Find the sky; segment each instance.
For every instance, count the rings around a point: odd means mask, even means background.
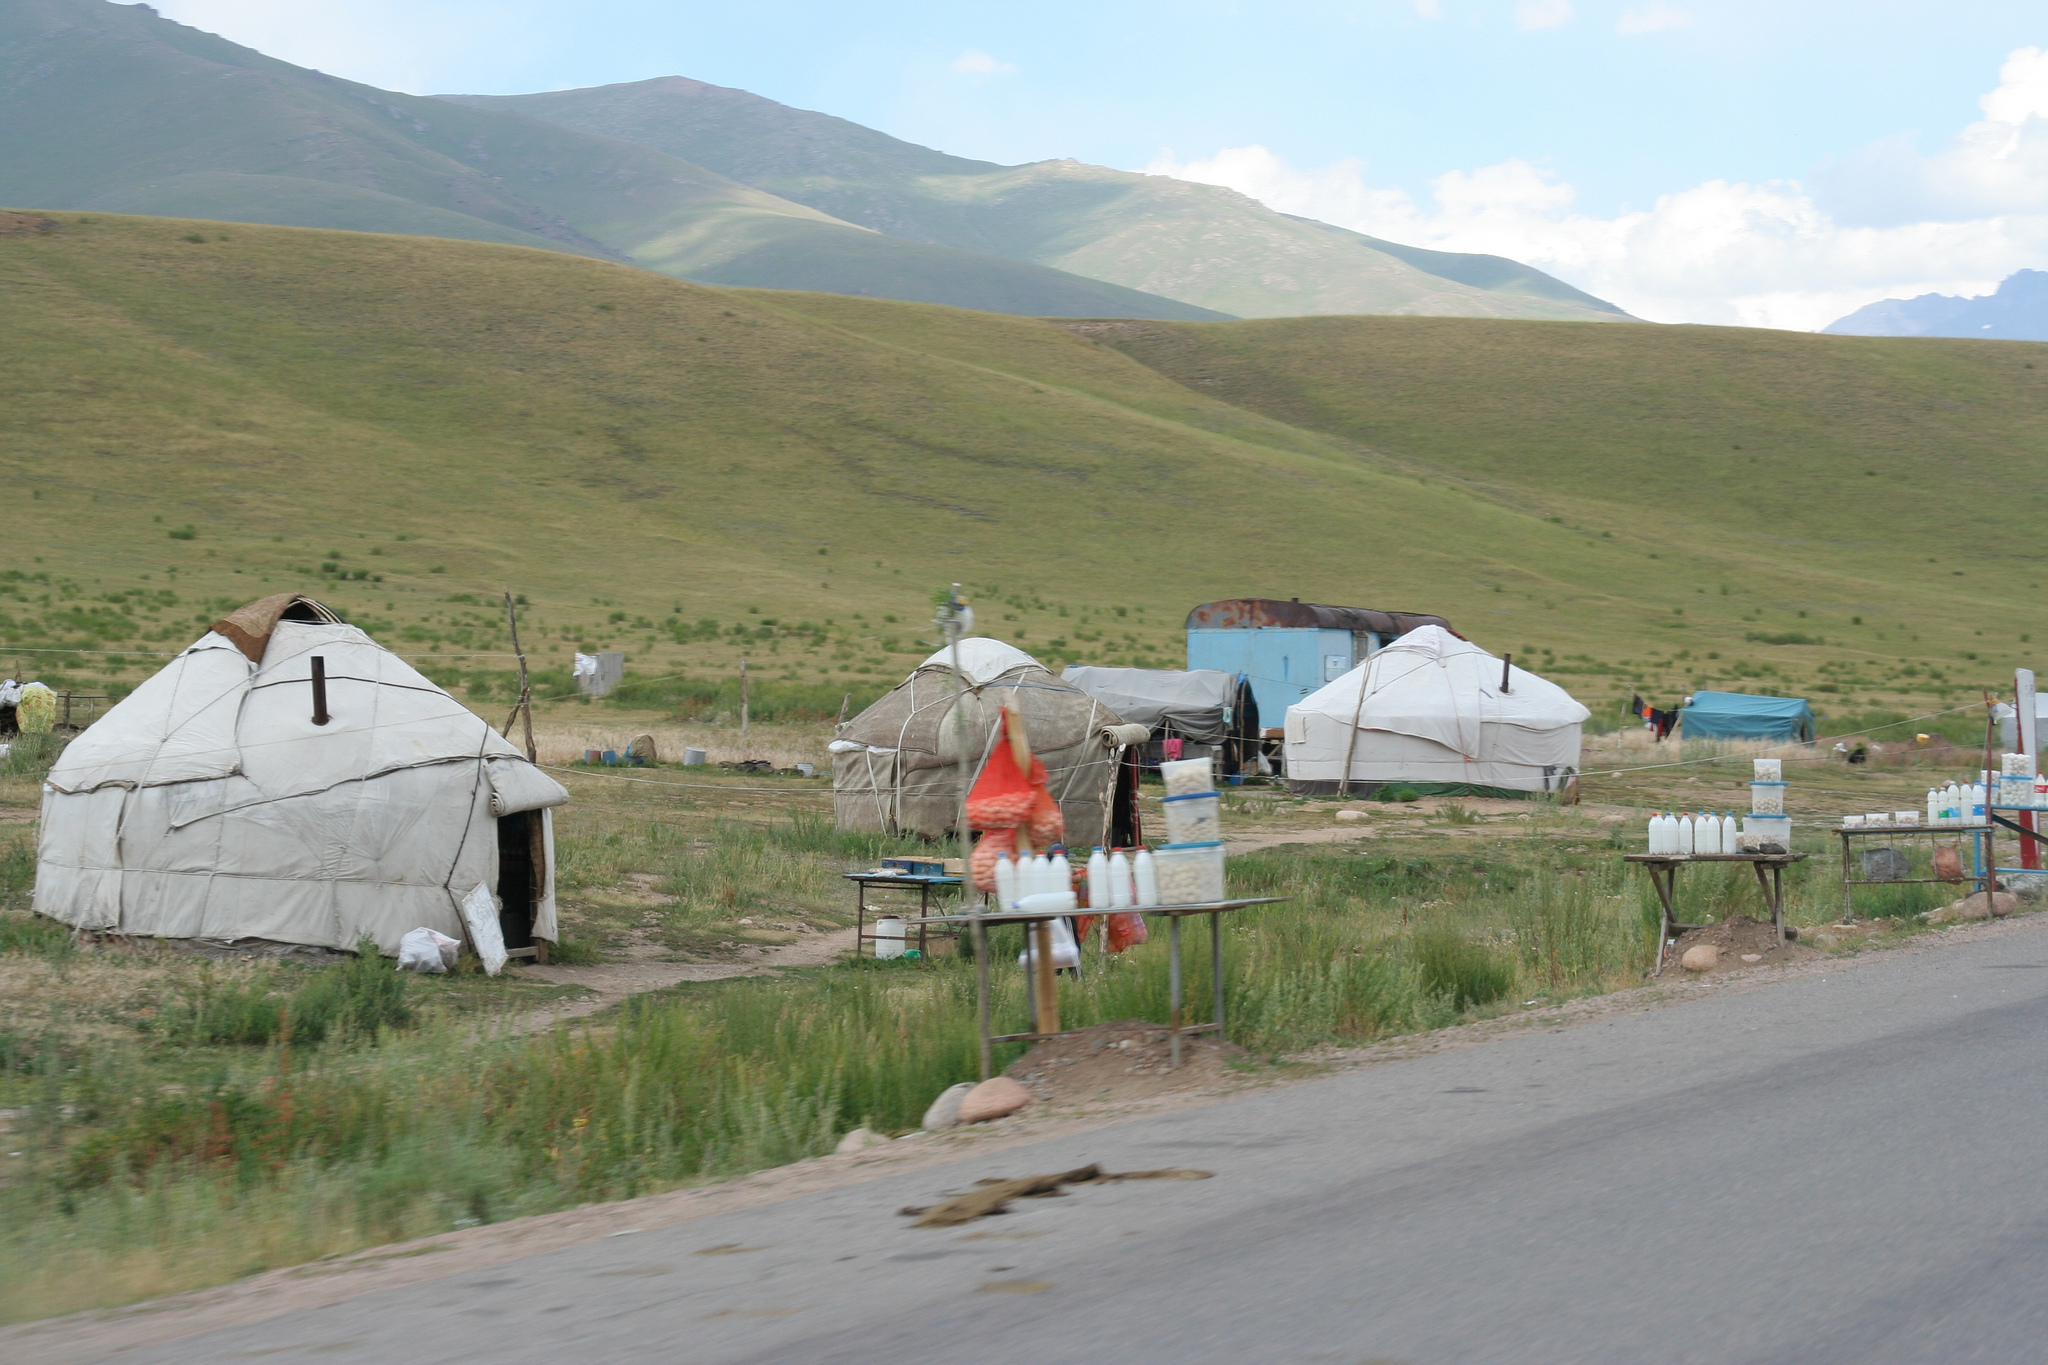
[[[1815,329],[1873,300],[1930,292],[1984,294],[2016,268],[2048,268],[2048,7],[2039,0],[1328,0],[864,4],[760,0],[744,5],[622,0],[154,0],[161,13],[305,66],[408,93],[515,93],[685,75],[833,114],[956,154],[1009,163],[1060,157],[1232,186],[1276,208],[1416,245],[1524,260],[1650,320]]]

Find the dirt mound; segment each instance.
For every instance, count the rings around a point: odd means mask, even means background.
[[[1119,1021],[1088,1027],[1039,1044],[1009,1066],[1003,1073],[1025,1085],[1041,1103],[1068,1104],[1136,1099],[1207,1087],[1226,1079],[1229,1059],[1245,1055],[1238,1046],[1203,1035],[1182,1040],[1182,1067],[1170,1071],[1170,1036],[1160,1025],[1137,1021]]]
[[[1816,955],[1813,949],[1795,941],[1779,944],[1772,924],[1746,916],[1735,916],[1725,921],[1688,930],[1664,948],[1662,975],[1684,974],[1678,964],[1688,950],[1700,944],[1719,948],[1719,961],[1706,974],[1805,960]],[[1744,961],[1745,956],[1755,957],[1755,961]]]
[[[4,210],[0,210],[0,235],[22,235],[53,231],[59,226],[56,220],[36,215]]]

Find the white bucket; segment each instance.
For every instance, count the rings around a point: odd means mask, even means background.
[[[706,764],[707,756],[706,751],[700,748],[685,748],[683,759],[684,766],[702,766]]]
[[[899,916],[879,916],[875,922],[875,955],[877,959],[886,960],[901,958],[905,951],[905,923]]]

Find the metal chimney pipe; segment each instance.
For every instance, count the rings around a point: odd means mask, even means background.
[[[327,725],[331,718],[328,708],[324,657],[314,655],[311,660],[311,678],[313,705],[312,723],[317,726]]]
[[[1503,694],[1511,693],[1510,680],[1510,674],[1512,653],[1504,654],[1502,680],[1500,689]]]

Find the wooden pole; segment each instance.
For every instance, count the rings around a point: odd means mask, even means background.
[[[1344,770],[1340,780],[1339,796],[1348,795],[1352,766],[1354,758],[1358,732],[1366,690],[1367,676],[1362,674],[1359,685],[1359,693],[1352,720],[1350,733],[1347,744]]]
[[[747,660],[743,657],[740,662],[741,705],[741,738],[743,749],[747,742],[750,720],[750,702]]]
[[[523,732],[525,751],[529,762],[537,762],[537,749],[533,733],[530,704],[530,684],[527,661],[519,642],[514,599],[509,590],[504,593],[512,648],[518,663],[519,679],[519,696],[513,713],[523,718]],[[504,731],[508,737],[512,721],[509,717]]]
[[[1055,1034],[1059,1032],[1055,971],[1052,956],[1051,921],[1042,920],[1034,923],[1032,929],[1035,947],[1033,957],[1037,1026],[1036,1031],[1043,1034]]]
[[[850,706],[850,692],[843,696],[842,703],[835,725],[835,730],[845,723],[846,714]]]

